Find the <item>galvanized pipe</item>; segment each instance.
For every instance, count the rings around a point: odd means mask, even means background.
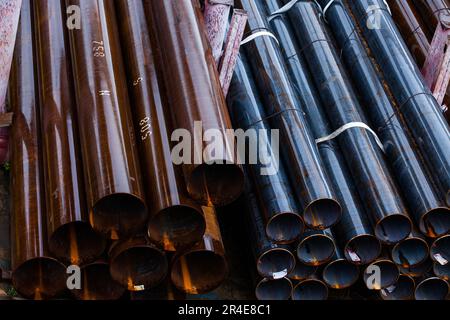
[[[126,85],[113,2],[104,0],[94,1],[66,0],[66,6],[76,5],[80,7],[81,21],[81,29],[70,30],[70,43],[73,61],[81,150],[85,176],[85,187],[90,213],[90,222],[95,229],[114,239],[127,236],[143,229],[148,216],[141,184],[141,177]]]
[[[319,266],[324,264],[330,261],[333,257],[335,253],[336,247],[334,238],[329,229],[321,231],[315,230],[308,230],[304,232],[299,240],[296,252],[297,253],[297,257],[301,263],[312,266]]]
[[[341,50],[341,55],[346,64],[355,86],[359,93],[361,103],[366,106],[366,111],[372,122],[378,129],[378,135],[384,146],[386,156],[392,168],[392,172],[401,190],[410,211],[421,231],[430,236],[434,236],[444,234],[450,231],[450,210],[438,196],[440,191],[434,186],[426,167],[422,163],[415,144],[405,130],[406,125],[396,111],[375,68],[363,42],[356,30],[356,26],[341,1],[334,1],[326,12],[327,20],[331,27],[337,43]],[[324,0],[317,2],[324,7],[328,2]],[[389,121],[389,125],[385,125]]]
[[[325,229],[331,227],[339,221],[341,214],[341,209],[332,192],[330,182],[326,174],[316,145],[309,127],[301,112],[301,108],[295,92],[290,82],[287,71],[284,65],[279,47],[273,38],[267,37],[258,37],[244,45],[245,51],[251,58],[250,62],[258,88],[263,93],[262,97],[266,115],[269,119],[272,129],[279,130],[280,139],[284,143],[280,144],[282,159],[286,162],[288,173],[291,177],[291,184],[296,187],[296,194],[303,210],[303,218],[307,226],[316,229]],[[248,12],[250,33],[267,29],[263,8],[261,3],[250,0],[242,0],[239,5]]]
[[[388,289],[384,289],[380,290],[380,297],[384,300],[389,300],[387,301],[396,300],[414,300],[415,285],[415,281],[412,277],[405,275],[401,274],[398,279],[398,280],[392,287]]]
[[[105,248],[105,240],[90,227],[83,186],[81,156],[79,146],[78,129],[73,88],[73,77],[70,59],[70,52],[66,30],[66,20],[63,14],[64,7],[60,1],[33,1],[37,64],[42,145],[47,227],[49,238],[49,248],[56,258],[66,263],[79,265],[93,262],[102,254]]]
[[[352,128],[344,132],[337,138],[347,162],[357,188],[375,227],[375,234],[379,240],[388,243],[395,243],[407,237],[411,230],[411,223],[397,186],[392,177],[382,152],[372,136],[365,128]],[[367,123],[360,104],[357,98],[346,71],[339,58],[339,54],[331,40],[325,25],[319,17],[319,10],[314,2],[298,2],[288,13],[292,22],[302,51],[311,68],[315,71],[313,76],[329,118],[334,120],[333,125],[336,130],[347,124],[355,122]],[[310,19],[301,18],[306,16]]]
[[[148,226],[148,233],[150,238],[166,250],[171,251],[191,246],[202,239],[205,228],[205,222],[200,207],[189,198],[181,171],[172,162],[169,133],[171,126],[170,120],[164,111],[167,107],[168,101],[162,79],[156,67],[159,60],[154,30],[149,27],[145,16],[143,3],[139,1],[131,1],[121,0],[116,2],[117,15],[122,19],[119,28],[127,71],[130,97],[133,110],[133,116],[141,165],[142,175],[148,201],[150,220]]]
[[[236,152],[229,139],[224,139],[216,151],[216,155],[207,153],[208,144],[203,134],[208,130],[214,130],[226,138],[226,130],[232,128],[214,59],[207,41],[206,33],[199,1],[182,0],[180,1],[144,1],[144,5],[147,9],[149,19],[152,19],[157,31],[163,62],[162,66],[167,91],[169,95],[171,111],[175,126],[189,133],[194,140],[192,159],[181,164],[183,168],[189,194],[196,200],[206,205],[224,205],[236,200],[243,190],[244,186],[243,172],[238,163]],[[201,128],[194,123],[201,120]]]
[[[394,96],[399,107],[397,111],[403,116],[412,134],[436,181],[440,183],[447,205],[450,205],[450,128],[444,118],[439,105],[425,84],[419,70],[415,65],[398,31],[392,18],[385,8],[383,1],[375,0],[363,0],[359,1],[348,1],[372,52],[385,77],[387,83],[391,88]],[[372,19],[375,13],[380,28],[368,29],[366,23],[368,18]],[[368,10],[369,6],[381,8],[372,11]],[[390,125],[389,121],[386,125]]]
[[[34,50],[33,44],[32,11],[30,0],[24,0],[22,4],[20,21],[17,36],[17,44],[15,49],[9,89],[11,106],[14,113],[14,121],[11,130],[11,139],[15,142],[11,144],[11,195],[11,226],[12,282],[17,292],[24,297],[33,299],[46,299],[51,298],[62,292],[66,287],[66,267],[55,259],[50,257],[47,245],[47,237],[45,225],[45,206],[43,197],[42,176],[42,165],[39,153],[40,147],[40,130],[38,98],[36,84]]]
[[[380,242],[373,235],[373,228],[362,206],[347,166],[336,141],[329,141],[318,145],[319,152],[330,179],[337,198],[342,208],[342,214],[341,221],[333,228],[337,236],[339,243],[345,246],[344,251],[347,259],[357,264],[367,264],[376,259],[381,250]],[[297,43],[293,36],[292,28],[287,16],[283,15],[272,20],[270,25],[277,37],[281,47],[292,82],[315,139],[330,135],[332,131],[323,109],[318,93],[308,70],[308,66],[304,58],[300,53]],[[280,1],[276,0],[264,1],[267,15],[280,9]]]
[[[327,300],[328,298],[328,288],[326,284],[322,281],[318,279],[307,279],[300,282],[294,286],[292,294],[292,300],[299,301],[307,301],[314,300],[312,301]]]
[[[154,245],[144,236],[137,236],[123,241],[120,240],[113,244],[109,250],[110,264],[110,273],[112,278],[118,283],[130,291],[142,291],[156,286],[162,282],[168,273],[168,263],[164,252]]]
[[[245,53],[241,52],[230,87],[227,101],[231,119],[235,127],[245,130],[255,130],[254,140],[250,142],[249,147],[254,148],[253,152],[257,152],[252,143],[256,144],[259,150],[263,149],[267,154],[273,169],[277,169],[272,174],[262,175],[263,170],[270,170],[258,160],[256,164],[247,164],[246,170],[255,190],[265,222],[265,228],[267,237],[274,242],[282,244],[291,243],[298,239],[304,229],[304,224],[300,214],[292,188],[289,183],[284,164],[276,156],[277,150],[273,150],[269,125],[265,120],[265,113]],[[242,157],[247,156],[243,153]]]
[[[176,288],[188,294],[201,294],[209,292],[220,286],[226,278],[228,273],[228,266],[226,261],[224,248],[215,209],[212,207],[207,207],[203,206],[202,208],[206,223],[206,228],[203,240],[185,251],[177,253],[173,258],[171,272],[171,279]]]
[[[417,286],[415,292],[415,300],[432,300],[434,301],[439,300],[446,300],[450,292],[450,287],[448,282],[439,278],[435,277],[431,277],[421,281]]]
[[[256,298],[259,300],[287,300],[291,297],[293,288],[292,282],[287,278],[275,279],[265,279],[260,280],[257,285],[255,291]]]

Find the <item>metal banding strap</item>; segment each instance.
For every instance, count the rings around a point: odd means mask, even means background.
[[[249,36],[242,40],[241,45],[242,46],[254,40],[259,37],[266,36],[273,38],[279,46],[279,42],[275,35],[268,30],[261,30],[259,31],[258,31],[249,35]]]
[[[329,8],[333,5],[334,1],[335,0],[330,0],[325,6],[322,10],[323,17],[324,21],[328,23],[326,19],[326,13]]]
[[[298,2],[305,2],[308,0],[291,0],[282,7],[279,9],[273,12],[268,16],[268,20],[269,22],[278,17],[284,14],[294,7]],[[318,4],[316,0],[313,0],[314,3],[321,9],[320,5]]]
[[[329,135],[318,139],[316,139],[316,143],[319,144],[329,141],[334,139],[347,130],[353,128],[361,128],[365,129],[372,134],[377,144],[382,151],[385,152],[384,146],[383,145],[381,141],[377,135],[367,124],[360,122],[351,122],[349,123],[344,125]]]
[[[392,16],[392,12],[388,3],[387,0],[383,0],[384,3],[387,9],[391,16]]]

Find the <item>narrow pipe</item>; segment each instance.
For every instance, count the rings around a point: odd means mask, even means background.
[[[294,286],[292,294],[292,300],[299,301],[307,301],[314,300],[312,301],[324,300],[328,300],[328,288],[326,284],[322,281],[317,279],[308,279],[301,281],[296,285]]]
[[[380,297],[384,300],[413,300],[415,291],[415,281],[412,277],[405,275],[401,274],[399,277],[397,282],[390,288],[380,290]]]
[[[77,300],[117,300],[124,294],[125,290],[122,286],[111,278],[109,270],[109,265],[105,262],[100,260],[81,267],[81,289],[77,289],[71,290],[71,292]]]
[[[338,241],[345,247],[344,251],[347,259],[357,264],[368,264],[377,258],[381,250],[380,242],[373,235],[373,228],[363,208],[345,161],[338,146],[335,141],[329,141],[318,145],[319,152],[330,179],[337,198],[342,208],[342,216],[340,222],[333,228],[336,233]],[[295,90],[315,139],[330,135],[332,131],[312,79],[306,61],[300,52],[296,41],[292,35],[292,29],[289,18],[285,15],[272,19],[270,26],[277,36]],[[280,0],[269,0],[265,2],[266,15],[280,9]]]
[[[169,95],[171,111],[175,126],[187,133],[194,139],[192,158],[187,161],[183,161],[182,166],[189,194],[196,200],[206,205],[224,205],[236,200],[243,190],[244,182],[242,169],[239,165],[235,149],[227,138],[226,130],[232,128],[216,67],[207,39],[200,5],[198,1],[144,1],[148,14],[148,19],[153,21],[159,38],[159,44],[163,59],[162,67],[167,91]],[[214,144],[212,140],[220,133],[221,137]],[[206,136],[214,131],[217,135],[212,138]],[[211,143],[207,143],[206,139],[211,139]],[[210,152],[213,148],[215,152]]]
[[[291,297],[293,288],[292,282],[287,278],[282,278],[280,279],[262,279],[257,285],[255,291],[256,298],[259,300],[287,300]]]
[[[395,263],[390,260],[383,258],[381,258],[367,266],[367,268],[363,272],[363,279],[368,289],[373,290],[379,290],[388,288],[394,285],[398,281],[400,274],[399,269]]]
[[[324,264],[328,262],[333,258],[336,249],[335,242],[334,238],[329,229],[321,231],[315,230],[311,230],[305,231],[299,241],[296,252],[298,260],[306,265],[315,266],[319,266]]]
[[[171,251],[191,246],[200,241],[205,229],[205,223],[200,207],[189,198],[181,171],[173,165],[171,154],[169,132],[170,122],[164,112],[168,102],[162,79],[156,67],[159,60],[155,48],[157,48],[153,30],[148,27],[142,1],[131,1],[121,0],[116,2],[117,16],[122,18],[119,28],[127,71],[130,97],[133,109],[133,116],[136,132],[138,132],[137,142],[144,184],[148,201],[150,219],[148,227],[148,233],[150,238],[166,250]]]
[[[12,277],[12,283],[17,292],[24,297],[34,299],[48,299],[54,297],[66,288],[66,269],[64,265],[49,256],[45,223],[45,205],[42,197],[43,193],[42,182],[42,165],[39,153],[40,138],[39,111],[34,67],[32,17],[31,4],[29,0],[23,0],[21,10],[21,16],[17,34],[17,39],[11,71],[10,85],[9,89],[11,106],[14,113],[14,121],[11,130],[11,138],[14,142],[11,146],[11,195],[11,247],[13,272]]]
[[[442,265],[450,264],[450,235],[446,235],[442,237],[435,240],[432,244],[430,250],[430,256],[432,260],[441,264]]]
[[[335,254],[331,260],[331,262],[326,265],[322,272],[322,277],[327,286],[333,289],[340,290],[345,289],[350,287],[357,282],[360,273],[357,265],[348,261],[340,248],[336,248]]]
[[[225,253],[219,226],[215,210],[213,207],[206,207],[202,207],[206,222],[206,227],[205,234],[202,241],[186,251],[181,252],[174,257],[172,264],[171,275],[171,279],[176,288],[188,294],[201,294],[209,292],[219,287],[226,278],[228,273],[228,267],[225,257]]]
[[[266,233],[269,239],[277,243],[285,244],[295,242],[304,230],[304,224],[300,214],[292,188],[289,183],[285,167],[278,157],[278,150],[274,150],[269,124],[264,120],[265,116],[264,110],[245,53],[241,52],[239,56],[227,99],[230,116],[235,127],[245,130],[255,130],[254,140],[249,142],[249,148],[257,147],[267,153],[265,163],[271,163],[270,167],[258,161],[254,164],[247,165],[248,176],[251,180],[256,192],[260,207],[266,222]],[[275,170],[267,175],[263,174],[264,170]]]
[[[407,215],[407,211],[397,187],[392,177],[382,152],[370,133],[366,130],[361,128],[354,128],[345,131],[337,138],[354,180],[356,186],[375,227],[375,235],[381,241],[387,243],[394,243],[407,237],[411,230],[411,222]],[[336,48],[330,40],[330,36],[324,23],[319,17],[319,10],[314,2],[298,2],[288,13],[294,24],[294,29],[302,51],[311,68],[315,71],[313,76],[323,102],[326,102],[325,109],[330,119],[334,119],[333,128],[337,129],[349,123],[356,122],[367,123],[360,104],[357,98],[346,71],[340,59]],[[311,19],[300,19],[305,16]]]
[[[398,112],[403,116],[415,141],[436,181],[438,181],[442,189],[443,194],[448,206],[450,204],[450,127],[446,122],[439,105],[425,84],[423,79],[393,21],[383,2],[378,0],[362,0],[348,2],[374,56],[384,75],[386,82],[390,86],[399,108]],[[372,19],[374,14],[377,15],[378,29],[369,29],[367,25],[367,18]],[[369,7],[378,9],[370,11]]]
[[[406,125],[401,117],[397,113],[379,76],[379,72],[375,68],[363,42],[356,29],[357,27],[343,5],[342,1],[335,1],[327,11],[327,21],[331,26],[337,43],[341,50],[341,55],[346,64],[355,86],[359,93],[360,99],[373,123],[378,128],[378,135],[384,146],[386,156],[392,168],[392,173],[396,180],[411,214],[422,231],[430,236],[444,234],[450,231],[450,210],[438,196],[440,191],[433,184],[426,167],[422,164],[422,160],[414,143],[405,130]],[[323,6],[327,4],[325,0],[318,1]],[[388,126],[384,125],[389,122]]]
[[[74,5],[80,7],[81,21],[81,29],[70,30],[70,43],[73,61],[81,151],[85,176],[85,187],[90,213],[90,222],[93,227],[113,239],[125,237],[142,229],[147,219],[147,211],[144,201],[138,160],[123,67],[113,1],[94,1],[66,0],[66,6]]]
[[[413,231],[409,237],[403,240],[398,243],[392,248],[391,253],[392,261],[396,264],[401,266],[405,268],[418,265],[422,263],[429,258],[430,250],[428,243],[424,236],[418,231]]]
[[[318,229],[326,229],[336,224],[341,216],[341,207],[333,195],[330,182],[327,176],[316,145],[309,127],[301,111],[301,107],[294,90],[291,85],[287,71],[284,65],[279,47],[272,37],[258,37],[252,41],[244,45],[244,50],[251,59],[249,59],[255,79],[263,101],[266,117],[270,117],[271,128],[279,131],[280,139],[284,143],[280,144],[282,158],[286,163],[286,167],[302,209],[305,224],[311,228]],[[263,8],[261,3],[251,0],[237,1],[243,9],[247,11],[249,18],[249,27],[250,33],[260,30],[267,30],[267,24],[263,15]]]
[[[415,266],[411,266],[405,268],[400,265],[398,265],[399,271],[400,269],[401,274],[407,275],[416,278],[421,277],[423,276],[431,270],[433,265],[431,260],[429,259],[428,259],[423,262],[422,263]]]
[[[446,300],[449,294],[450,290],[449,284],[444,280],[435,277],[431,277],[423,280],[417,286],[415,292],[415,300]]]
[[[43,163],[46,208],[47,230],[49,237],[49,248],[56,258],[68,264],[75,264],[80,265],[92,262],[102,254],[105,248],[104,239],[90,227],[84,194],[81,189],[83,185],[82,170],[78,137],[78,127],[76,117],[71,65],[64,12],[65,8],[60,1],[38,1],[33,3],[39,91],[40,116],[42,137]]]
[[[142,291],[156,286],[162,282],[168,273],[168,263],[164,252],[159,249],[155,246],[144,236],[137,236],[124,241],[118,241],[109,249],[110,265],[110,273],[112,278],[118,283],[130,291]]]

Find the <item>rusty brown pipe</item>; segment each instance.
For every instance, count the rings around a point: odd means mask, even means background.
[[[141,177],[128,97],[115,15],[109,13],[114,12],[113,1],[98,0],[94,1],[66,0],[66,6],[76,5],[80,7],[81,21],[81,29],[70,30],[70,43],[73,61],[81,150],[85,176],[85,186],[90,213],[90,221],[94,228],[112,238],[123,237],[144,229],[147,218],[147,214],[141,182]]]
[[[390,288],[380,290],[380,297],[384,300],[414,300],[415,285],[415,281],[412,277],[405,275],[401,274],[397,282]]]
[[[414,3],[423,19],[424,25],[428,32],[428,38],[430,42],[431,42],[438,24],[441,23],[444,28],[450,28],[450,17],[449,2],[446,0],[415,0]]]
[[[105,244],[103,239],[90,225],[84,195],[82,191],[83,182],[78,139],[78,128],[76,118],[70,57],[65,21],[63,13],[64,8],[59,1],[35,1],[33,4],[39,90],[39,97],[45,191],[47,227],[49,238],[49,250],[61,261],[72,264],[85,264],[95,260],[104,252]]]
[[[326,284],[322,281],[318,279],[311,278],[301,281],[295,285],[292,292],[292,300],[298,301],[321,300],[328,300],[328,288]]]
[[[287,278],[275,279],[271,279],[263,278],[256,286],[255,293],[257,300],[287,300],[291,297],[293,288],[293,283]]]
[[[242,193],[244,186],[244,179],[242,169],[239,165],[235,149],[227,139],[223,139],[223,146],[218,147],[215,155],[208,147],[209,143],[204,142],[202,138],[206,131],[213,130],[226,136],[226,130],[232,128],[216,67],[207,38],[199,1],[189,0],[180,1],[144,1],[149,20],[153,21],[158,35],[163,61],[162,66],[172,114],[175,126],[191,136],[194,140],[192,158],[182,164],[188,191],[192,198],[206,205],[225,205],[235,200]],[[178,142],[185,142],[183,138],[178,137]]]
[[[156,286],[162,282],[168,273],[168,263],[164,252],[151,243],[145,236],[137,236],[130,239],[122,241],[118,241],[112,245],[109,252],[110,260],[110,272],[113,279],[130,291],[142,291]]]
[[[172,282],[176,288],[183,292],[190,294],[201,294],[209,292],[217,288],[226,279],[228,272],[228,267],[225,257],[225,253],[219,226],[215,210],[211,207],[202,207],[206,222],[206,227],[205,234],[202,241],[186,251],[175,255],[172,263],[171,276]]]
[[[119,27],[127,70],[130,96],[133,108],[133,115],[141,164],[143,179],[149,205],[150,221],[148,227],[148,232],[151,239],[168,251],[189,247],[200,241],[205,229],[205,223],[200,207],[187,196],[186,189],[182,174],[178,168],[173,165],[170,147],[171,143],[168,135],[170,123],[164,114],[164,109],[167,105],[167,98],[163,84],[158,77],[156,66],[158,58],[153,48],[157,48],[154,33],[148,28],[142,1],[134,1],[121,0],[115,2],[118,16],[122,19]]]
[[[10,103],[15,116],[11,130],[11,147],[11,206],[11,237],[12,265],[13,269],[12,282],[15,289],[23,296],[27,298],[44,299],[52,298],[64,290],[66,285],[66,270],[65,266],[48,255],[47,236],[45,225],[45,208],[43,200],[43,196],[39,133],[40,127],[38,114],[36,82],[34,66],[33,45],[32,14],[30,0],[24,0],[22,4],[21,15],[12,67],[10,82]]]
[[[121,285],[113,280],[109,272],[109,265],[104,261],[101,260],[85,265],[80,269],[81,273],[81,289],[75,289],[71,291],[75,298],[79,300],[117,300],[124,294],[125,290]]]

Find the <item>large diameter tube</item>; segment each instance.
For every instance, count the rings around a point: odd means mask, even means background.
[[[63,7],[59,1],[38,1],[33,3],[38,73],[40,115],[41,125],[46,208],[47,230],[49,237],[49,249],[57,258],[67,263],[80,265],[94,261],[103,253],[105,244],[103,239],[90,225],[83,189],[82,168],[78,137],[78,128],[75,109],[70,53],[66,31],[66,23],[63,13]]]
[[[180,1],[145,1],[144,4],[148,10],[150,19],[154,22],[159,39],[159,44],[163,62],[162,66],[172,114],[176,128],[181,130],[194,140],[192,154],[189,140],[190,149],[185,151],[193,155],[186,161],[181,161],[189,194],[195,199],[206,205],[224,205],[236,200],[244,189],[243,172],[239,166],[237,156],[231,139],[227,139],[226,130],[232,128],[216,67],[207,38],[199,1],[182,0]],[[222,140],[209,145],[205,140],[215,138]],[[213,138],[207,136],[215,132]],[[208,152],[215,148],[215,152]],[[216,136],[222,135],[220,139]]]
[[[400,274],[399,268],[397,267],[395,263],[388,259],[382,257],[369,265],[365,269],[363,273],[363,279],[368,289],[373,290],[380,290],[388,288],[394,285],[398,281]]]
[[[171,275],[171,279],[176,288],[188,294],[201,294],[209,292],[220,286],[226,278],[228,274],[228,266],[226,261],[224,248],[215,209],[212,207],[202,207],[206,222],[206,229],[202,241],[188,249],[175,255],[172,262]]]
[[[348,165],[358,191],[375,226],[375,234],[380,241],[387,243],[394,243],[407,237],[411,231],[411,223],[397,186],[392,177],[383,154],[373,137],[366,129],[358,128],[352,128],[342,133],[337,139]],[[361,107],[336,48],[332,43],[325,24],[319,17],[319,12],[315,3],[311,2],[298,2],[288,13],[293,23],[300,47],[310,67],[314,70],[313,77],[329,118],[333,120],[333,126],[335,130],[352,122],[367,123]],[[306,16],[310,19],[301,19]]]
[[[401,241],[393,246],[391,252],[392,261],[396,264],[401,266],[405,268],[418,265],[422,263],[429,258],[430,253],[430,249],[427,241],[425,237],[419,232],[414,230],[409,237]]]
[[[337,43],[341,50],[343,59],[346,64],[356,89],[358,90],[361,102],[366,106],[367,113],[375,127],[379,128],[378,135],[385,148],[385,153],[398,183],[411,213],[420,229],[429,236],[438,236],[450,232],[450,211],[438,196],[439,192],[433,185],[426,168],[421,162],[422,160],[414,143],[410,138],[405,130],[406,126],[394,107],[374,66],[359,35],[355,30],[356,26],[341,1],[335,1],[327,11],[327,20],[331,26]],[[318,2],[324,7],[327,2],[322,0]]]
[[[81,21],[81,28],[69,31],[74,71],[81,150],[85,176],[85,187],[90,213],[90,221],[94,228],[112,238],[123,237],[143,229],[147,218],[147,210],[144,202],[138,158],[123,67],[113,1],[92,1],[66,0],[67,6],[74,5],[80,7]]]
[[[333,289],[340,290],[345,289],[350,287],[357,282],[360,272],[359,266],[353,263],[346,259],[344,253],[340,247],[336,247],[335,252],[331,260],[324,268],[322,272],[322,277],[327,286]]]
[[[431,277],[423,280],[417,285],[415,292],[415,300],[431,300],[433,301],[438,300],[445,300],[448,296],[450,291],[450,287],[448,282],[442,279],[435,277]]]
[[[380,297],[384,300],[414,300],[415,285],[415,281],[412,277],[405,275],[401,274],[395,284],[389,288],[380,290]]]
[[[255,146],[261,151],[267,152],[267,160],[270,160],[270,167],[262,164],[258,161],[251,160],[253,164],[247,165],[247,170],[256,192],[266,223],[266,234],[270,240],[282,244],[291,243],[298,239],[305,228],[296,201],[292,188],[289,183],[284,165],[278,157],[278,150],[274,150],[270,127],[264,119],[265,115],[245,54],[241,53],[238,59],[234,75],[231,84],[227,100],[231,118],[235,127],[247,130],[250,139],[249,146],[253,154],[249,152],[249,158],[253,156],[258,152]],[[265,169],[269,174],[264,174]]]
[[[165,90],[156,68],[158,57],[154,49],[156,45],[153,30],[148,27],[142,1],[116,1],[117,15],[123,19],[119,26],[128,78],[138,148],[144,185],[146,189],[150,216],[148,231],[150,238],[168,251],[173,251],[178,248],[191,246],[200,240],[204,232],[205,224],[200,207],[188,197],[182,173],[173,165],[170,148],[171,142],[168,134],[170,126],[170,119],[164,113],[167,102]]]
[[[319,266],[324,264],[330,261],[333,257],[335,253],[336,247],[334,238],[329,229],[321,231],[315,230],[308,230],[303,233],[299,241],[296,251],[297,257],[301,263],[312,266]]]
[[[360,1],[348,1],[351,7],[372,52],[385,77],[386,82],[391,88],[399,108],[398,112],[403,116],[417,145],[426,161],[436,181],[440,183],[446,202],[450,206],[450,127],[446,122],[439,105],[424,82],[419,70],[415,65],[407,48],[383,2],[378,0],[362,0]],[[368,29],[367,19],[372,19],[375,14],[377,19],[377,28]],[[372,11],[368,8],[380,8]],[[386,125],[390,125],[389,121]]]
[[[301,107],[296,94],[290,82],[287,71],[284,65],[280,49],[274,39],[270,37],[258,37],[243,46],[249,58],[249,62],[252,68],[256,83],[261,94],[266,114],[273,129],[279,130],[281,143],[280,150],[287,169],[303,212],[303,218],[307,226],[316,229],[326,229],[336,224],[341,216],[341,207],[333,195],[330,182],[327,176],[316,145],[309,127],[301,111]],[[253,32],[263,29],[267,29],[262,5],[258,2],[247,0],[241,0],[241,6],[248,12],[249,20],[249,29]]]
[[[48,255],[47,241],[45,223],[45,212],[42,183],[41,160],[39,153],[39,138],[40,130],[35,73],[34,69],[35,61],[33,56],[32,25],[32,12],[29,0],[24,0],[21,9],[21,14],[10,82],[10,101],[14,116],[14,121],[11,130],[11,139],[15,142],[11,144],[11,190],[12,196],[11,207],[11,238],[12,266],[13,270],[12,281],[14,288],[23,296],[27,298],[42,299],[52,298],[61,292],[66,288],[66,270],[65,266]]]
[[[381,250],[381,246],[378,239],[373,236],[373,228],[363,207],[340,149],[336,141],[329,141],[318,145],[320,155],[330,179],[338,201],[342,207],[342,216],[340,222],[332,229],[336,232],[338,242],[345,247],[344,251],[347,259],[357,264],[368,264],[377,258]],[[318,93],[308,70],[308,66],[304,58],[299,52],[288,17],[284,15],[271,20],[271,28],[276,35],[280,44],[285,61],[300,102],[315,139],[330,135],[332,131],[323,109]],[[269,0],[264,2],[267,14],[280,9],[280,0]]]

